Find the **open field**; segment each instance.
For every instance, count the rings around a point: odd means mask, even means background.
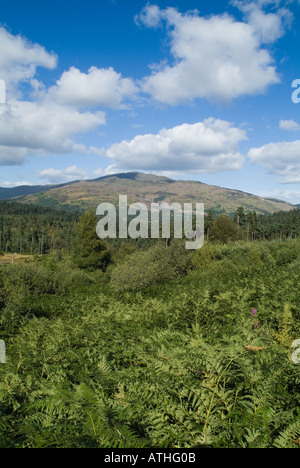
[[[17,254],[5,253],[4,255],[0,255],[0,265],[22,264],[30,264],[34,262],[35,260],[34,256],[30,255],[23,255]]]

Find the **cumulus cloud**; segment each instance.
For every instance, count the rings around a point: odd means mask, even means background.
[[[26,148],[5,146],[0,144],[0,166],[11,166],[20,165],[24,163],[28,154],[28,149]]]
[[[243,95],[251,95],[263,93],[269,86],[281,82],[269,51],[262,47],[263,43],[273,41],[283,34],[282,23],[278,15],[270,16],[263,13],[258,7],[249,13],[249,22],[239,22],[229,15],[213,16],[206,18],[199,16],[198,12],[182,14],[172,7],[164,10],[153,10],[153,6],[148,4],[138,18],[139,22],[149,26],[157,26],[159,19],[166,22],[170,39],[171,53],[175,62],[171,64],[162,63],[159,68],[143,80],[143,90],[156,100],[165,104],[174,105],[199,98],[205,98],[213,100],[228,101]]]
[[[33,44],[25,38],[19,35],[15,37],[4,28],[0,26],[0,42],[1,46],[0,59],[0,76],[6,83],[8,91],[16,91],[20,82],[25,81],[29,81],[35,76],[37,67],[43,67],[49,69],[54,69],[57,65],[57,57],[54,53],[49,53],[41,46],[37,44]]]
[[[73,151],[73,137],[80,133],[85,133],[94,130],[100,125],[105,124],[105,114],[100,111],[92,113],[88,112],[81,113],[74,109],[51,102],[41,102],[11,101],[1,110],[0,117],[0,156],[0,165],[15,165],[22,164],[30,153],[39,155],[68,153]]]
[[[173,172],[179,171],[197,173],[214,173],[224,171],[238,170],[242,167],[244,158],[239,151],[239,142],[246,139],[246,132],[225,121],[210,118],[195,124],[185,124],[169,129],[163,129],[157,134],[138,135],[132,140],[112,145],[105,153],[114,163],[109,168],[115,172],[122,170],[168,171]]]
[[[280,120],[279,124],[279,128],[282,130],[292,131],[296,131],[300,130],[300,125],[296,122],[293,120]]]
[[[83,73],[77,68],[71,66],[70,70],[64,72],[53,88],[49,89],[48,96],[54,100],[64,105],[69,105],[81,108],[87,107],[92,108],[102,106],[113,108],[120,106],[124,99],[134,96],[137,92],[137,88],[133,81],[128,78],[124,78],[112,68],[102,69],[95,67],[90,68],[87,74]]]
[[[252,2],[236,1],[231,2],[240,9],[244,13],[247,23],[252,26],[253,30],[258,35],[259,41],[263,44],[269,44],[274,42],[284,35],[286,27],[290,25],[293,18],[291,11],[286,8],[280,8],[273,12],[266,13],[261,8],[275,2]]]
[[[39,178],[51,184],[57,184],[74,181],[75,180],[82,180],[87,178],[87,173],[85,170],[81,169],[75,165],[64,169],[59,170],[51,168],[40,171],[36,174]]]
[[[91,154],[101,154],[101,150],[94,147],[87,148],[77,143],[76,136],[96,130],[100,126],[106,124],[106,115],[102,108],[118,108],[124,105],[124,101],[135,96],[137,89],[133,81],[128,78],[124,78],[112,68],[104,69],[90,68],[86,74],[74,67],[64,72],[56,84],[48,89],[43,83],[37,80],[36,75],[37,67],[53,69],[57,66],[57,56],[48,52],[39,44],[33,44],[21,36],[14,36],[4,28],[0,26],[0,76],[5,82],[9,94],[5,104],[0,105],[0,166],[9,165],[19,165],[25,162],[29,155],[46,155],[68,153],[75,151]],[[30,99],[22,94],[21,89],[31,89]],[[23,87],[24,82],[30,86]]]
[[[266,169],[268,173],[280,176],[279,182],[284,184],[291,183],[300,183],[300,161],[299,157],[300,151],[300,139],[292,142],[285,142],[271,143],[258,148],[253,148],[249,151],[248,156],[253,164],[259,165]]]

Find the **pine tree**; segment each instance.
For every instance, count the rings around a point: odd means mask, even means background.
[[[246,223],[246,217],[245,212],[243,207],[239,207],[235,213],[234,219],[236,223],[237,223],[239,227],[244,227]]]
[[[212,225],[213,227],[213,214],[211,210],[208,213],[206,218],[205,219],[205,229],[207,238],[209,241]]]
[[[81,268],[90,271],[100,269],[104,270],[110,262],[110,254],[104,241],[98,238],[96,233],[97,217],[93,209],[91,209],[81,217],[79,222],[76,227],[76,236],[73,242],[73,257],[76,264]]]

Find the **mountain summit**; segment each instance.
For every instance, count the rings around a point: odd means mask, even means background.
[[[91,207],[96,207],[99,203],[107,202],[117,204],[119,195],[128,195],[128,203],[141,202],[149,206],[153,202],[182,203],[204,203],[206,211],[211,210],[215,213],[231,213],[241,206],[247,211],[255,211],[259,214],[268,214],[280,211],[289,211],[295,208],[292,204],[283,201],[255,196],[255,195],[237,190],[208,185],[197,181],[174,180],[167,177],[135,172],[130,172],[106,176],[91,180],[75,181],[58,185],[17,187],[10,189],[0,188],[0,199],[13,199],[21,202],[71,210],[85,210]]]

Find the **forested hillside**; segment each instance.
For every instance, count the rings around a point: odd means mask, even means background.
[[[62,211],[36,205],[26,204],[10,201],[0,201],[0,252],[6,252],[31,255],[33,254],[40,255],[56,251],[63,251],[70,252],[75,233],[75,226],[81,216],[81,212]],[[205,231],[207,238],[221,241],[242,239],[251,241],[258,240],[269,240],[295,238],[300,237],[300,210],[296,209],[288,212],[280,212],[269,215],[257,215],[255,211],[248,212],[241,207],[230,217],[223,215],[213,215],[212,211],[206,212],[205,223]],[[137,241],[142,244],[151,246],[151,242]],[[121,244],[117,242],[111,242],[112,245]]]
[[[0,204],[0,251],[23,254],[36,254],[41,255],[52,251],[63,250],[70,251],[70,246],[74,233],[74,226],[79,217],[77,213],[69,213],[41,207],[13,202],[2,201]]]

